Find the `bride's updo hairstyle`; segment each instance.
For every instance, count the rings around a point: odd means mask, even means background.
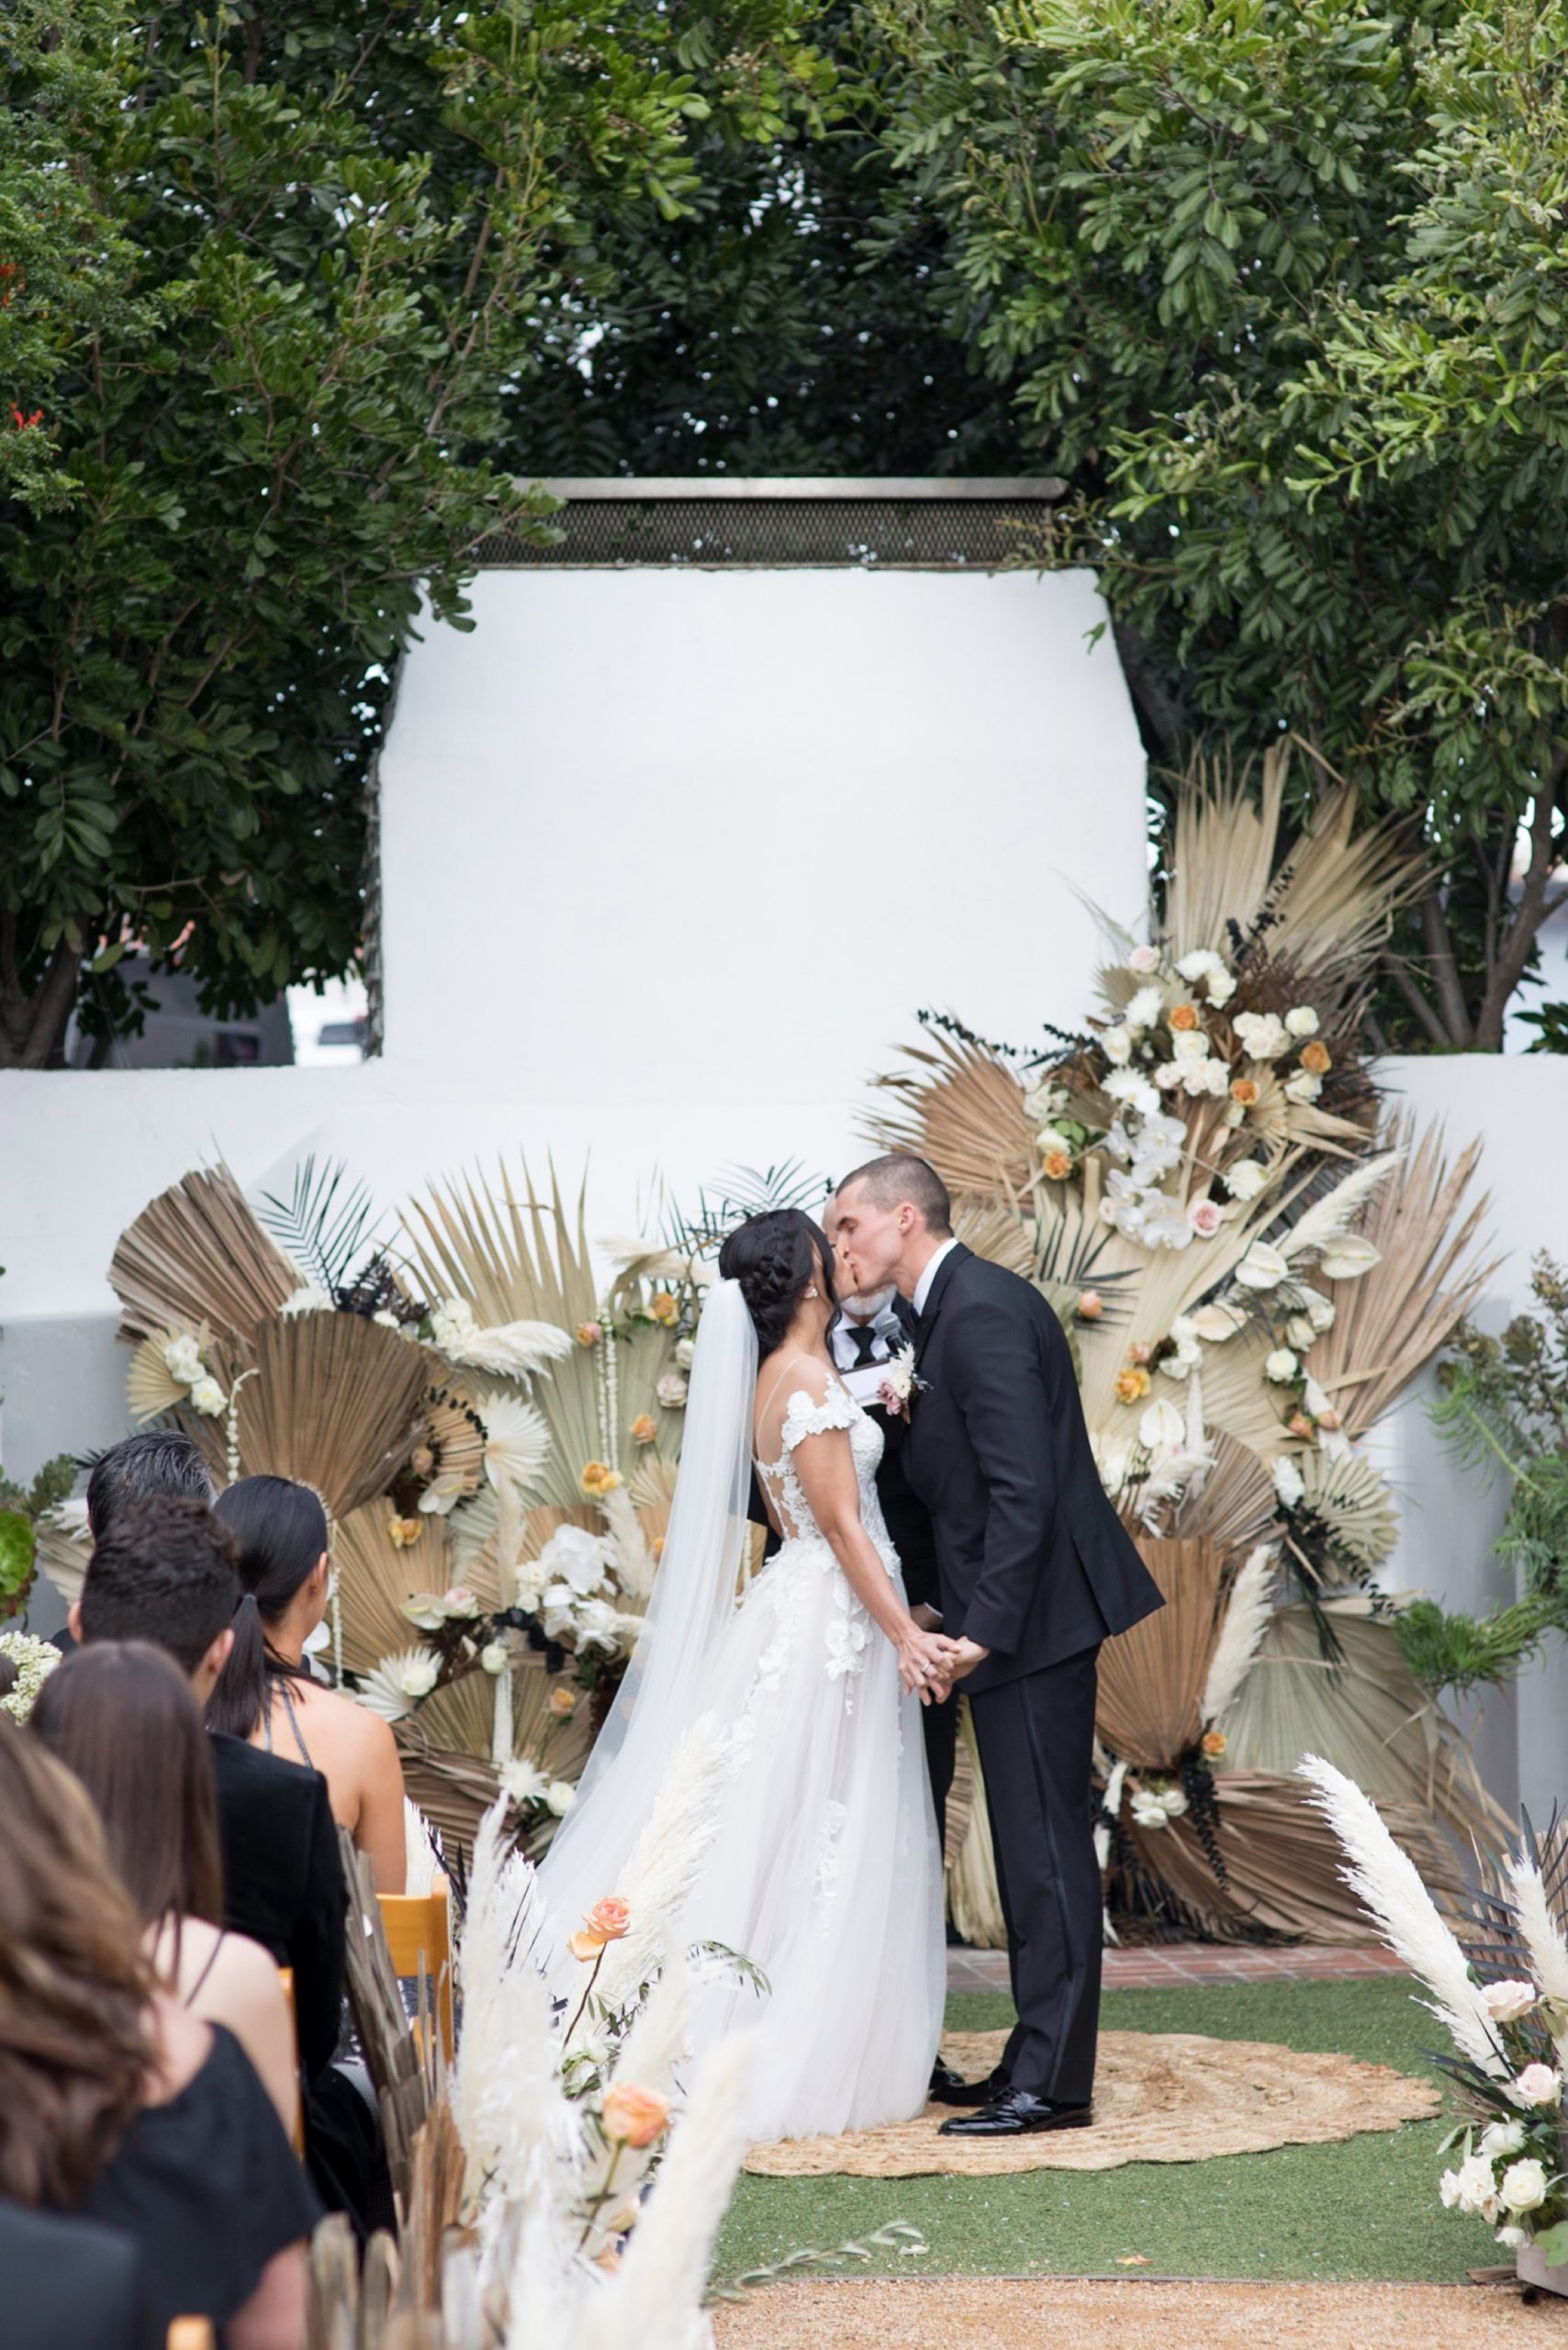
[[[780,1346],[805,1290],[815,1281],[828,1304],[834,1303],[832,1248],[823,1230],[800,1209],[769,1210],[750,1217],[726,1237],[719,1257],[719,1274],[738,1283],[756,1333],[760,1357],[766,1358]]]

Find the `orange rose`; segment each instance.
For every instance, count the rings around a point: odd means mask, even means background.
[[[678,1317],[679,1308],[676,1297],[668,1292],[662,1292],[655,1294],[650,1303],[648,1310],[654,1320],[666,1326],[674,1326]]]
[[[1071,1173],[1072,1162],[1070,1154],[1058,1147],[1053,1147],[1043,1155],[1042,1163],[1043,1171],[1047,1178],[1053,1181],[1063,1181]]]
[[[1225,1734],[1217,1729],[1211,1729],[1204,1733],[1201,1740],[1201,1751],[1206,1757],[1216,1759],[1226,1752],[1227,1746],[1227,1740]]]
[[[1115,1392],[1122,1404],[1130,1404],[1140,1401],[1149,1393],[1151,1382],[1148,1372],[1140,1367],[1125,1368],[1118,1375],[1115,1382]]]
[[[1190,1002],[1180,1002],[1172,1007],[1168,1015],[1169,1025],[1174,1032],[1192,1032],[1197,1030],[1200,1024],[1200,1017],[1197,1008]]]
[[[584,1925],[589,1932],[596,1933],[603,1942],[623,1938],[629,1930],[631,1912],[630,1904],[621,1897],[606,1897],[600,1898],[585,1917]]]
[[[1321,1076],[1328,1071],[1332,1066],[1331,1056],[1326,1046],[1318,1040],[1312,1040],[1304,1046],[1299,1057],[1302,1067],[1313,1074]]]
[[[630,1434],[634,1441],[641,1445],[648,1445],[655,1441],[657,1432],[657,1423],[651,1415],[644,1414],[638,1416],[631,1425]]]
[[[657,2093],[635,2085],[615,2082],[605,2096],[600,2118],[606,2137],[640,2150],[648,2147],[667,2127],[670,2109],[668,2101]]]
[[[593,1460],[585,1463],[580,1475],[580,1482],[583,1491],[591,1497],[600,1499],[622,1485],[624,1481],[619,1473],[603,1461]]]
[[[560,1684],[552,1691],[547,1702],[549,1711],[559,1717],[568,1717],[575,1712],[578,1700],[577,1691],[566,1684]]]
[[[394,1546],[400,1550],[409,1547],[420,1539],[424,1528],[421,1519],[416,1516],[406,1517],[395,1516],[388,1523],[388,1536]]]
[[[1245,1108],[1255,1106],[1260,1097],[1260,1090],[1256,1081],[1247,1078],[1240,1078],[1232,1081],[1229,1090],[1231,1099]]]

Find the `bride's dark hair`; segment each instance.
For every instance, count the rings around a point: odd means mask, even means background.
[[[821,1227],[800,1209],[768,1210],[749,1218],[726,1237],[719,1256],[720,1276],[737,1281],[756,1330],[760,1355],[766,1358],[781,1344],[804,1290],[815,1280],[828,1304],[835,1303],[832,1248]]]

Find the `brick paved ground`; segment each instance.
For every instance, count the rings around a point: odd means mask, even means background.
[[[1306,1944],[1265,1948],[1244,1945],[1177,1942],[1153,1946],[1109,1948],[1103,1953],[1103,1986],[1107,1989],[1155,1988],[1206,1983],[1355,1979],[1404,1973],[1399,1960],[1382,1947],[1338,1947]],[[957,1992],[1004,1990],[1009,1986],[1005,1952],[948,1948],[948,1989]]]

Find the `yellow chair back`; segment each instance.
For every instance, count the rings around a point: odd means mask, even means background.
[[[452,2063],[454,2042],[450,1940],[450,1902],[444,1883],[427,1896],[377,1896],[394,1973],[402,1979],[426,1972],[435,1986],[438,2025],[446,2061]]]

